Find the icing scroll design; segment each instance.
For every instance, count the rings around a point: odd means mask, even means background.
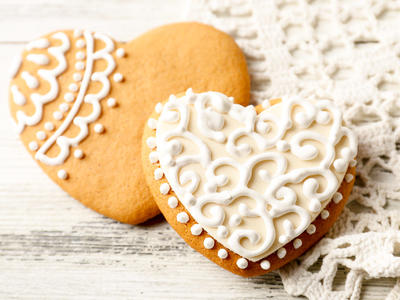
[[[102,34],[96,33],[93,36],[89,31],[85,31],[84,36],[86,44],[86,67],[77,97],[72,107],[67,116],[59,128],[55,132],[41,147],[37,152],[35,158],[48,165],[61,165],[70,154],[70,147],[78,145],[89,134],[88,125],[98,119],[101,113],[100,100],[107,96],[110,90],[110,82],[108,78],[115,68],[116,64],[110,52],[114,50],[114,43],[110,38]],[[68,128],[72,122],[81,129],[75,137],[68,137],[62,135]],[[88,103],[92,105],[93,109],[89,115],[84,117],[77,116],[80,108],[83,103]],[[95,61],[103,58],[107,63],[107,67],[103,71],[93,73],[93,68]],[[97,81],[101,83],[102,87],[100,91],[94,94],[86,94],[91,81]],[[60,150],[57,156],[53,157],[49,157],[46,153],[55,143],[59,146]],[[95,52],[94,51],[94,39],[98,39],[105,43],[105,47]]]
[[[34,126],[41,121],[43,114],[43,105],[55,100],[59,92],[59,85],[56,78],[65,71],[67,67],[67,62],[64,53],[70,49],[70,42],[68,37],[65,33],[59,32],[52,35],[52,38],[57,39],[61,41],[61,45],[51,47],[47,50],[51,55],[55,57],[58,63],[54,69],[39,69],[37,72],[41,78],[49,83],[50,87],[49,91],[45,94],[33,93],[29,96],[35,107],[35,112],[30,116],[26,115],[24,111],[17,111],[16,115],[18,132],[20,133],[24,130],[25,126]],[[44,53],[42,57],[48,58]],[[33,48],[32,44],[28,49]],[[39,45],[33,45],[37,48]]]
[[[157,124],[156,141],[161,166],[167,179],[183,204],[200,225],[210,228],[229,227],[221,232],[227,232],[225,246],[242,256],[250,259],[265,253],[277,239],[279,243],[284,244],[305,231],[312,221],[311,214],[322,210],[321,203],[330,200],[339,187],[339,182],[331,166],[344,164],[346,168],[356,154],[357,146],[355,138],[347,128],[342,126],[341,112],[329,101],[311,101],[295,98],[282,100],[279,114],[266,110],[257,115],[254,107],[244,107],[232,103],[231,99],[222,94],[214,92],[195,94],[189,89],[185,96],[180,99],[172,96],[164,106]],[[235,187],[223,188],[229,184],[228,174],[216,174],[216,170],[222,166],[228,166],[235,169],[239,174]],[[320,156],[318,163],[308,167],[289,168],[288,157],[287,151],[301,161],[308,161]],[[288,218],[283,221],[283,234],[277,236],[274,220],[288,214],[296,214],[300,221],[295,225]],[[263,230],[239,225],[242,217],[249,218],[259,218],[264,226]],[[303,195],[309,199],[309,207],[303,207],[297,204],[298,195],[291,185],[300,184]],[[324,135],[308,128],[313,122],[324,125],[329,124],[329,133]],[[257,175],[265,184],[263,192],[249,187],[250,180]],[[227,155],[216,157],[209,141],[223,145]],[[224,131],[228,115],[242,125],[228,132]],[[256,166],[263,162],[275,164],[274,174],[269,174],[267,170],[255,170]],[[182,140],[187,140],[195,146],[195,153],[184,153]],[[234,203],[238,201],[237,212],[227,220],[227,208]],[[348,141],[347,146],[343,147],[339,154],[335,154],[335,146],[345,137]],[[248,198],[256,204],[250,207],[240,199]],[[327,183],[322,187],[316,177],[322,177]],[[242,239],[247,239],[253,247],[245,247]],[[190,129],[197,126],[199,134],[193,134]],[[295,127],[300,129],[291,134],[286,134]],[[191,165],[200,165],[202,170],[191,168]],[[254,143],[244,142],[243,137],[249,138]],[[311,141],[321,145],[322,149],[316,148]],[[168,124],[168,130],[162,127]],[[201,179],[204,181],[200,190]]]

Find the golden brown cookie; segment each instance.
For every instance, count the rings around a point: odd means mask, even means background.
[[[295,98],[273,100],[256,107],[233,104],[232,99],[222,94],[213,92],[194,93],[189,89],[184,96],[170,97],[167,101],[157,104],[144,131],[142,145],[142,157],[146,179],[160,209],[168,221],[189,245],[223,268],[242,276],[255,276],[274,270],[299,256],[323,236],[334,223],[346,203],[354,182],[357,142],[350,130],[342,125],[342,116],[340,111],[331,101]]]
[[[209,26],[197,23],[178,23],[157,28],[127,43],[117,42],[103,34],[86,31],[60,31],[46,35],[28,44],[15,67],[10,85],[10,108],[12,116],[16,122],[23,143],[45,173],[73,197],[100,213],[122,222],[133,224],[140,223],[156,215],[159,211],[143,178],[140,151],[143,127],[156,102],[173,93],[183,92],[191,86],[197,91],[215,90],[233,96],[242,104],[248,104],[250,86],[245,59],[237,45],[228,35]]]

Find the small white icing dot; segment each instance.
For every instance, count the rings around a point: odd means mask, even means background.
[[[170,208],[176,208],[178,204],[178,201],[176,197],[172,196],[168,199],[168,204]]]
[[[149,154],[149,158],[151,163],[157,163],[159,159],[158,157],[158,153],[154,151]]]
[[[96,133],[103,133],[104,131],[104,126],[102,124],[98,123],[96,125],[95,123],[94,130]]]
[[[118,48],[116,51],[116,56],[120,58],[124,57],[125,55],[125,50],[122,48]]]
[[[295,249],[297,249],[301,247],[302,246],[302,242],[301,239],[297,238],[293,241],[293,245]]]
[[[284,248],[280,248],[277,252],[277,256],[281,259],[285,257],[287,253],[286,249]]]
[[[83,51],[78,51],[76,54],[76,59],[81,60],[85,59],[85,52]]]
[[[51,122],[47,122],[44,124],[44,128],[49,131],[55,130],[54,129],[55,127],[53,123]]]
[[[222,225],[218,226],[217,232],[217,236],[221,238],[225,238],[227,237],[229,233],[227,227]]]
[[[164,175],[162,170],[161,168],[157,168],[154,172],[154,179],[156,180],[160,180],[163,176]]]
[[[155,107],[155,110],[159,115],[162,111],[163,107],[162,103],[158,102],[160,103],[157,103]]]
[[[45,140],[47,136],[45,132],[43,131],[38,131],[36,134],[37,139],[40,140]]]
[[[116,82],[121,82],[123,79],[123,75],[120,73],[115,73],[113,76],[113,80]]]
[[[345,160],[341,158],[337,159],[336,159],[333,164],[334,167],[337,172],[342,173],[346,171],[347,165]]]
[[[324,220],[328,218],[330,214],[328,210],[323,210],[321,213],[321,218],[324,219]]]
[[[196,203],[196,199],[192,194],[188,193],[186,195],[185,193],[183,200],[186,205],[191,206],[195,205]]]
[[[284,152],[288,151],[290,147],[289,143],[283,140],[281,140],[277,142],[276,146],[278,151]]]
[[[147,123],[149,128],[152,129],[156,129],[157,125],[157,121],[153,118],[150,118]]]
[[[230,217],[229,221],[229,225],[232,227],[239,226],[242,221],[242,220],[239,214],[234,214]]]
[[[76,45],[78,48],[82,48],[85,47],[86,44],[84,39],[80,39],[76,41]]]
[[[82,75],[79,73],[74,73],[73,76],[73,80],[77,82],[81,81],[82,79]]]
[[[308,230],[306,230],[309,235],[311,235],[315,233],[316,231],[316,226],[314,224],[310,224],[307,229]]]
[[[219,249],[218,252],[218,257],[222,259],[226,259],[228,256],[228,252],[224,249]]]
[[[75,69],[78,70],[84,70],[85,66],[84,62],[79,61],[79,63],[78,61],[75,65]]]
[[[269,100],[265,100],[262,102],[262,106],[264,109],[270,107],[271,106]]]
[[[78,91],[78,85],[74,83],[73,83],[68,86],[70,87],[68,87],[71,92],[75,92]]]
[[[116,106],[116,102],[115,98],[109,98],[107,101],[108,108],[109,107],[114,107]]]
[[[69,92],[64,95],[64,100],[68,102],[70,102],[74,101],[74,95],[71,93]]]
[[[65,112],[67,112],[69,109],[69,105],[67,103],[63,103],[59,105],[59,107],[60,111]]]
[[[63,117],[63,113],[59,111],[55,111],[53,114],[54,119],[57,120],[61,120]]]
[[[263,260],[262,262],[261,260],[260,266],[263,270],[267,270],[270,269],[270,265],[271,266],[269,261],[267,260]]]
[[[195,224],[191,226],[191,231],[192,235],[198,236],[202,233],[203,229],[199,224]]]
[[[346,174],[345,177],[345,181],[348,183],[350,183],[354,178],[355,177],[351,174]]]
[[[83,157],[83,151],[80,149],[76,149],[74,152],[74,157],[80,159]]]
[[[73,34],[74,36],[74,37],[78,38],[78,37],[82,36],[82,30],[78,29],[75,29]]]
[[[248,261],[244,258],[239,258],[236,263],[237,266],[241,269],[246,269],[248,266]]]
[[[357,161],[353,159],[350,161],[350,166],[353,167],[355,167],[357,165]]]
[[[209,237],[208,237],[206,238],[205,238],[203,243],[205,248],[208,249],[212,249],[214,247],[215,243],[214,239],[213,239]]]
[[[165,195],[168,194],[169,190],[170,192],[170,187],[168,183],[163,183],[162,185],[161,183],[160,190],[161,194]]]
[[[154,149],[156,146],[156,139],[154,137],[150,137],[146,139],[146,143],[147,145],[150,149]]]
[[[187,213],[185,212],[181,212],[177,214],[177,221],[180,223],[185,224],[189,221],[189,217]]]
[[[64,180],[67,179],[68,175],[66,171],[62,169],[58,171],[57,174],[59,178]]]
[[[36,151],[39,147],[37,142],[35,141],[31,141],[28,146],[29,146],[29,149],[33,151]]]
[[[337,192],[336,192],[333,197],[333,201],[337,204],[338,203],[343,199],[343,195],[341,193]]]

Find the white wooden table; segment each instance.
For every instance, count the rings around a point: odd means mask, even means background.
[[[0,299],[133,299],[232,299],[296,299],[286,295],[278,274],[271,274],[249,279],[241,278],[221,269],[193,250],[171,229],[161,216],[139,226],[130,226],[113,221],[88,209],[70,197],[51,181],[36,165],[19,141],[8,113],[7,96],[8,76],[7,72],[11,64],[10,60],[16,52],[20,51],[26,42],[49,31],[67,28],[84,28],[105,32],[119,40],[129,40],[151,28],[170,22],[180,21],[186,5],[184,0],[129,1],[125,0],[102,1],[85,0],[0,0],[0,87],[1,98],[0,105]],[[393,286],[394,280],[369,281],[363,289],[363,299],[381,299]]]

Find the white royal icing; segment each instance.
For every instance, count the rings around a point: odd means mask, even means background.
[[[83,152],[81,149],[76,149],[74,152],[74,157],[78,159],[84,158],[83,157],[84,153]]]
[[[156,112],[160,114],[156,125],[156,150],[151,153],[150,158],[153,163],[159,161],[164,174],[178,198],[193,217],[212,237],[229,249],[249,260],[256,261],[279,249],[277,254],[282,256],[285,249],[281,247],[305,231],[332,198],[339,187],[345,173],[336,171],[333,165],[335,160],[342,159],[346,168],[355,156],[357,149],[356,140],[350,130],[342,125],[341,111],[331,101],[296,98],[285,99],[257,115],[253,106],[245,107],[235,104],[225,95],[214,92],[195,94],[189,89],[185,96],[178,99],[172,95],[164,105],[156,104]]]
[[[219,249],[218,252],[218,257],[222,259],[226,259],[228,256],[228,251],[227,253],[226,249]]]
[[[280,248],[277,252],[277,256],[281,259],[285,257],[287,253],[286,249],[284,248]]]
[[[115,73],[113,76],[113,80],[116,82],[121,82],[123,79],[123,75],[120,73]]]
[[[271,266],[269,261],[268,260],[265,260],[261,261],[260,265],[263,270],[267,270],[270,269],[270,265]]]
[[[203,229],[199,224],[194,224],[193,226],[192,224],[191,231],[192,235],[198,236],[199,235],[202,233]]]
[[[26,47],[24,48],[29,51],[35,49],[44,49],[49,47],[50,46],[50,42],[45,38],[39,38],[41,39],[34,40],[28,43]]]
[[[321,213],[321,218],[324,219],[324,220],[328,218],[330,214],[328,210],[323,210]]]
[[[96,133],[100,133],[99,134],[104,132],[104,126],[102,124],[98,123],[94,125],[94,130]]]
[[[57,59],[57,66],[53,69],[40,69],[36,72],[41,78],[49,83],[50,87],[49,91],[45,94],[32,93],[30,97],[35,107],[35,112],[29,116],[22,111],[17,111],[16,115],[17,121],[17,128],[20,133],[24,130],[25,126],[33,126],[41,121],[43,114],[43,105],[54,100],[57,96],[59,92],[59,86],[56,78],[67,69],[67,64],[64,53],[70,48],[70,43],[66,33],[59,32],[52,35],[52,38],[57,39],[61,41],[61,45],[48,48],[49,53]]]
[[[302,242],[301,239],[297,238],[293,241],[293,245],[295,249],[297,249],[301,247],[302,246]]]
[[[22,106],[26,104],[26,99],[24,95],[19,90],[17,85],[12,85],[11,88],[12,97],[15,104]]]
[[[64,180],[67,179],[68,175],[68,173],[64,170],[62,169],[58,171],[57,174],[57,175],[59,178]]]
[[[39,82],[37,78],[32,75],[27,71],[23,71],[21,74],[22,80],[23,78],[29,88],[32,89],[34,89],[38,87],[39,86]]]
[[[341,193],[337,192],[333,195],[333,200],[336,204],[340,202],[343,198],[343,195]]]
[[[248,266],[248,261],[244,258],[239,258],[236,263],[237,266],[241,269],[246,269]]]
[[[11,78],[15,78],[15,77],[18,73],[22,64],[22,59],[20,55],[17,55],[12,61],[10,71],[10,76]]]
[[[103,34],[96,33],[92,35],[88,30],[83,32],[84,39],[78,40],[79,47],[86,44],[86,68],[80,86],[79,91],[74,102],[65,119],[55,132],[42,146],[36,154],[36,158],[42,162],[49,165],[61,165],[70,154],[70,147],[78,145],[89,134],[88,125],[98,119],[101,113],[100,101],[107,96],[110,90],[110,82],[108,78],[115,68],[115,62],[111,53],[114,48],[114,44],[112,40]],[[92,105],[92,111],[89,115],[82,117],[77,115],[83,103],[87,103]],[[96,93],[87,94],[88,86],[91,81],[95,81],[102,84],[102,88]],[[62,136],[72,123],[80,129],[79,133],[74,137]],[[93,66],[96,60],[101,60],[107,63],[106,67],[101,71],[93,72]],[[51,157],[46,155],[47,151],[55,144],[59,145],[60,150],[57,156]],[[94,52],[94,45],[95,39],[101,40],[105,45],[103,48]],[[96,124],[94,128],[95,132],[100,133],[104,132],[104,127],[100,124]],[[71,96],[65,99],[71,101]]]
[[[172,196],[168,199],[168,204],[170,208],[176,208],[178,204],[178,201],[176,197]]]
[[[44,124],[44,128],[49,131],[55,130],[54,129],[55,127],[53,123],[51,122],[47,122]]]
[[[164,175],[162,170],[161,168],[157,168],[154,172],[154,179],[156,180],[160,180],[163,176]]]
[[[115,107],[116,105],[116,99],[114,98],[109,98],[107,101],[108,108],[109,107]]]
[[[185,224],[189,221],[189,217],[187,213],[185,212],[181,212],[177,214],[177,221],[180,223]]]
[[[116,56],[120,58],[124,57],[125,55],[125,50],[122,48],[118,48],[116,51]]]
[[[206,239],[205,237],[203,244],[206,249],[212,249],[214,247],[215,243],[214,239],[213,239],[209,237],[207,237]]]
[[[41,54],[28,54],[26,57],[27,60],[34,63],[38,65],[48,65],[50,61],[47,55]]]

